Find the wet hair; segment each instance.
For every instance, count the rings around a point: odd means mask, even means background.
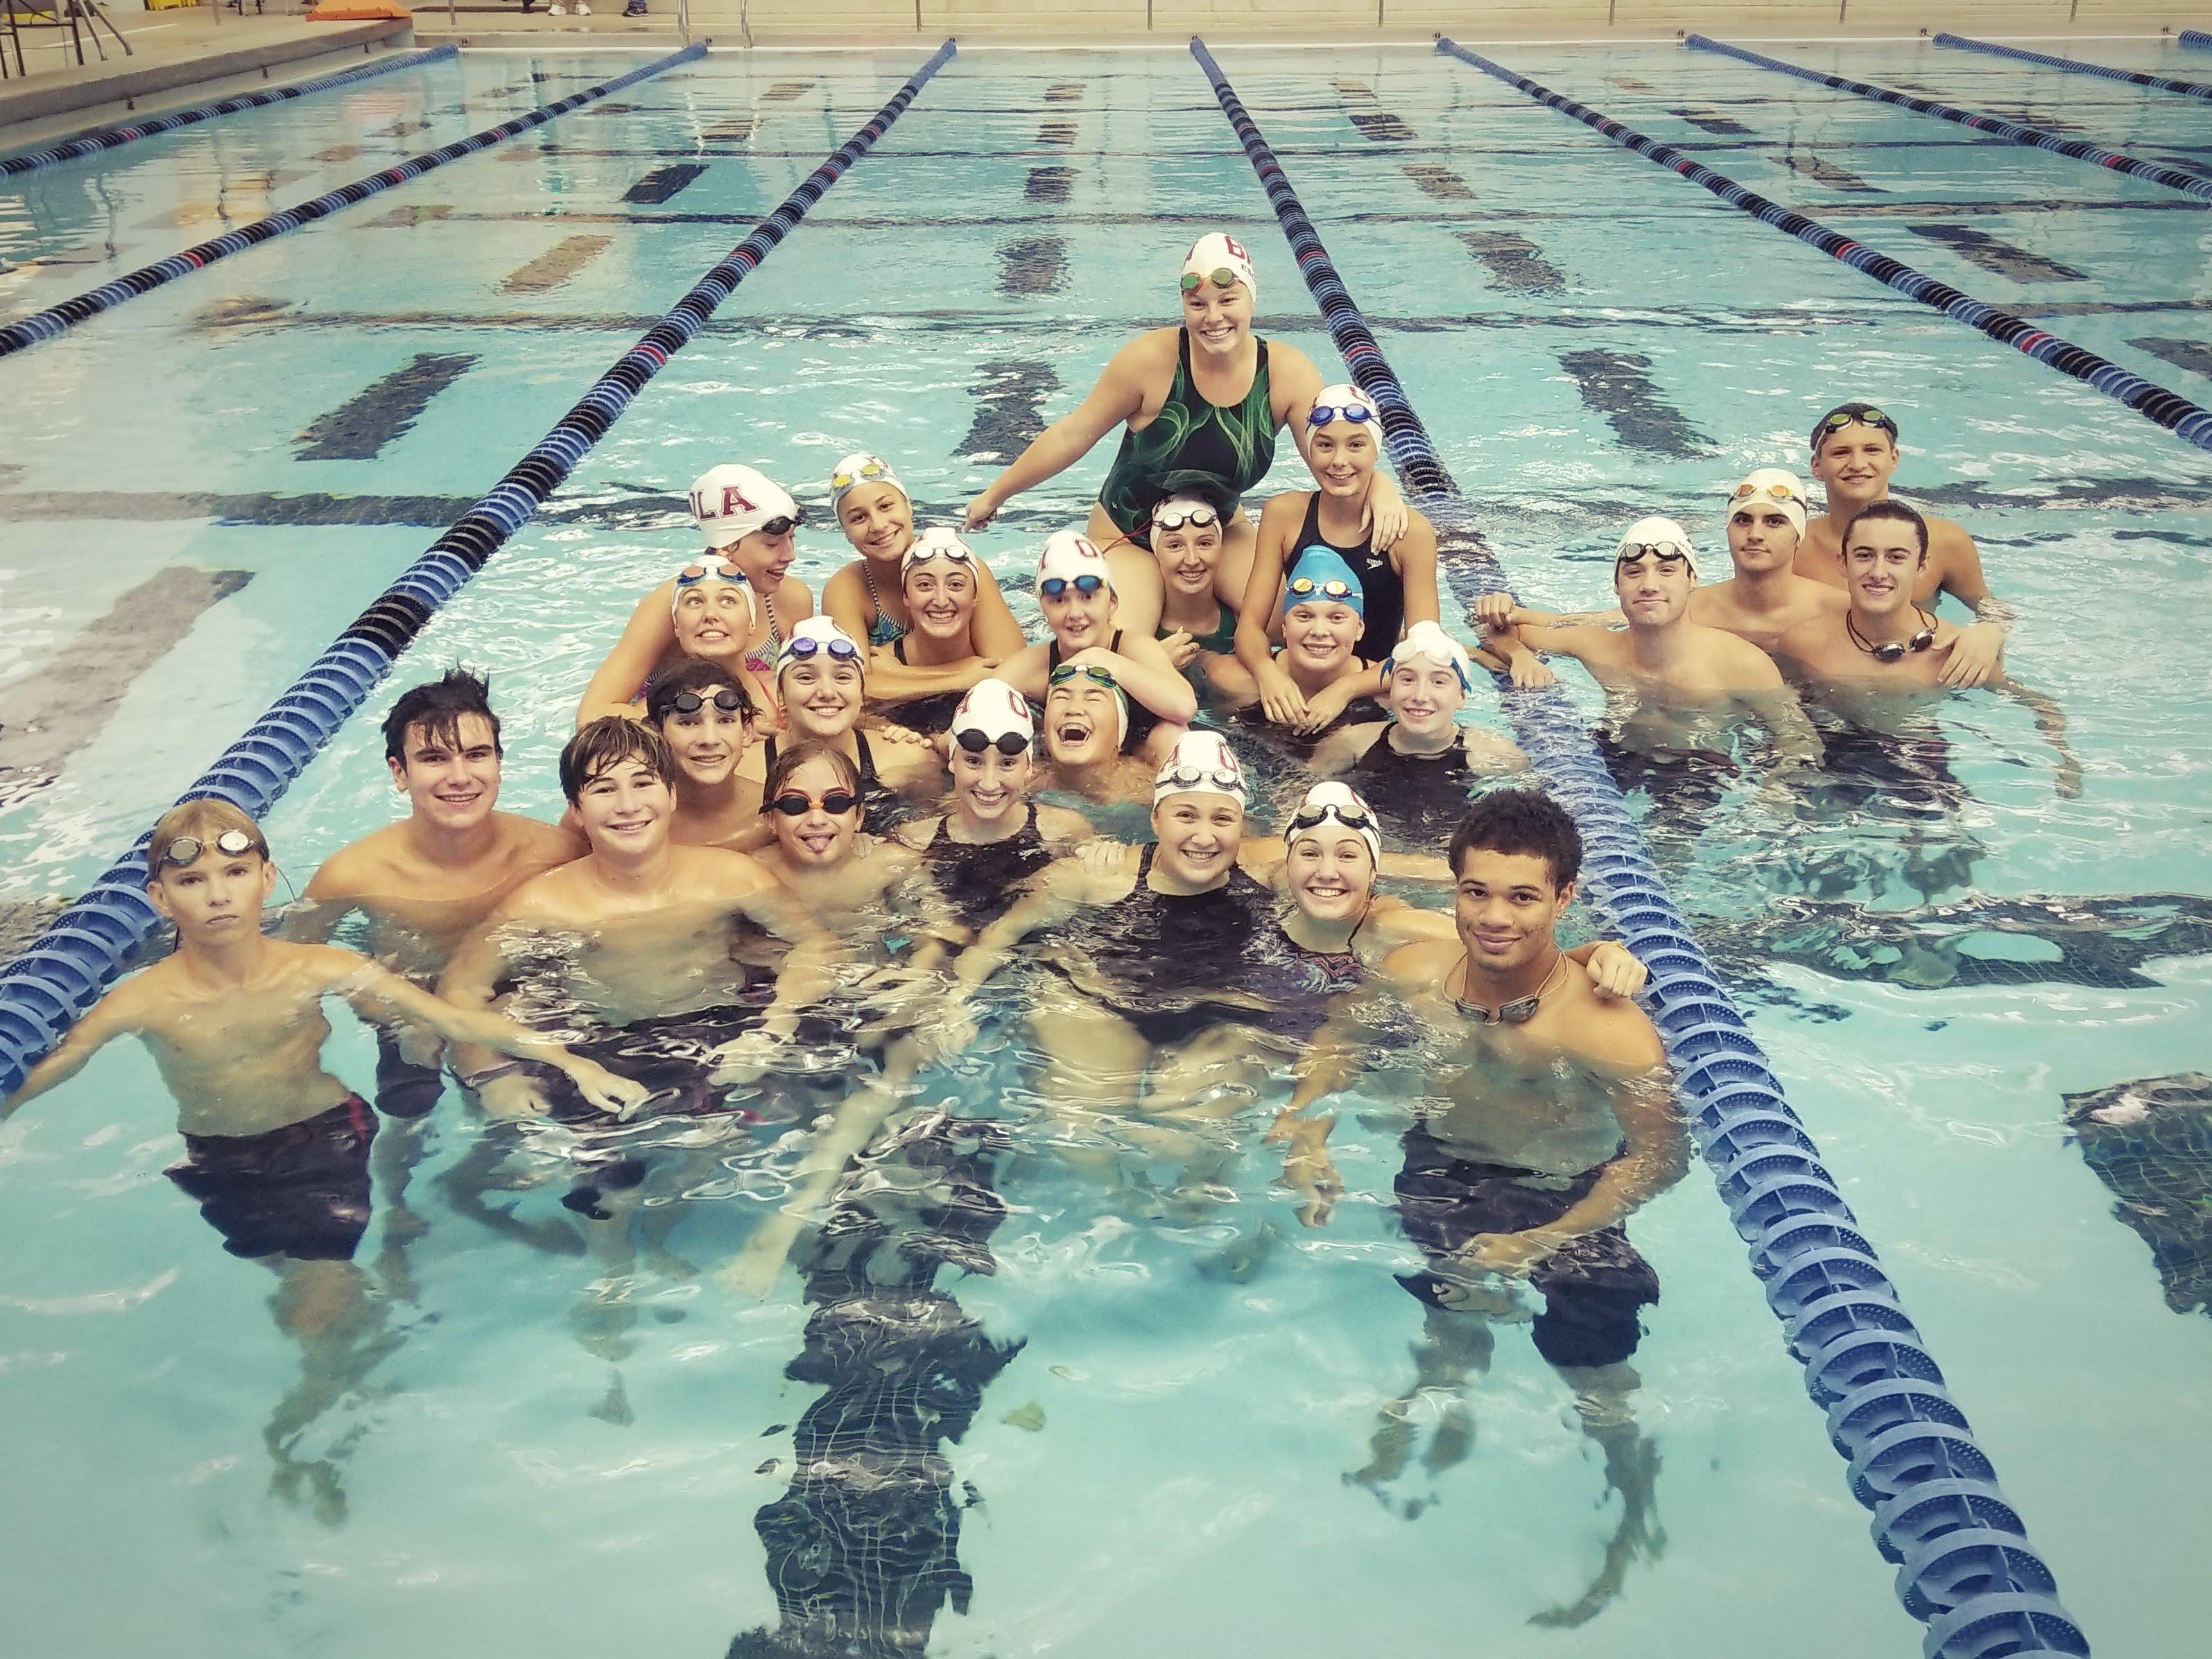
[[[1862,401],[1850,401],[1838,405],[1825,415],[1811,431],[1810,444],[1812,451],[1816,456],[1824,444],[1837,431],[1845,429],[1830,425],[1838,415],[1849,416],[1850,424],[1863,424],[1887,434],[1893,448],[1899,441],[1899,429],[1894,418],[1874,404]]]
[[[640,763],[672,790],[678,773],[674,752],[658,730],[623,716],[611,715],[598,718],[580,728],[565,744],[559,760],[559,776],[563,795],[574,806],[586,784],[617,766],[629,762]]]
[[[1571,816],[1550,797],[1532,788],[1495,790],[1479,798],[1455,831],[1449,847],[1448,863],[1455,878],[1466,854],[1476,850],[1540,857],[1547,866],[1555,892],[1564,890],[1578,876],[1583,849],[1581,836]]]
[[[723,665],[701,659],[690,659],[666,674],[655,678],[647,693],[647,712],[649,722],[657,731],[673,712],[673,699],[688,692],[709,699],[716,691],[728,687],[739,696],[739,712],[749,720],[757,714],[757,707],[742,675]]]
[[[459,745],[459,722],[464,716],[478,715],[489,723],[495,753],[501,753],[500,720],[489,706],[488,679],[456,665],[439,679],[416,685],[402,694],[382,722],[386,760],[404,766],[407,733],[419,726],[427,739],[455,747]]]
[[[779,750],[775,761],[766,775],[761,797],[764,806],[785,791],[795,773],[814,761],[827,761],[839,775],[841,786],[857,797],[863,792],[860,775],[856,763],[835,744],[817,740],[805,740]]]
[[[1921,514],[1905,503],[1892,500],[1884,500],[1871,504],[1854,515],[1845,526],[1839,546],[1847,552],[1853,532],[1864,521],[1893,521],[1910,525],[1915,532],[1920,553],[1923,560],[1929,550],[1929,536],[1926,520]]]
[[[198,798],[182,802],[162,815],[152,830],[147,852],[149,885],[164,871],[163,854],[171,844],[181,837],[193,837],[210,848],[221,836],[232,831],[244,832],[252,841],[254,852],[265,861],[270,858],[267,842],[258,824],[246,812],[230,802],[217,798]]]

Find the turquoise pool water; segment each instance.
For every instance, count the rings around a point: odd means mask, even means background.
[[[2108,1653],[2188,1651],[2212,1480],[2203,1380],[2212,1325],[2167,1310],[2147,1250],[2066,1140],[2061,1094],[2204,1066],[2202,921],[2137,950],[2041,901],[2203,890],[2212,466],[2112,402],[1899,297],[1475,72],[1418,51],[1224,52],[1224,60],[1527,599],[1580,605],[1599,597],[1607,549],[1628,520],[1657,511],[1717,543],[1719,490],[1753,465],[1802,459],[1802,432],[1823,409],[1864,395],[1898,413],[1909,451],[1899,490],[1966,521],[1998,590],[2021,609],[2014,672],[2065,703],[2087,787],[2055,800],[2049,754],[2016,707],[1966,698],[1942,716],[1970,804],[1936,832],[1879,806],[1789,828],[1727,804],[1694,845],[1667,841],[1676,882],[2058,1575],[2069,1605]],[[973,1591],[934,1615],[927,1646],[939,1654],[1414,1651],[1467,1644],[1505,1655],[1902,1653],[1917,1645],[1702,1170],[1638,1215],[1666,1291],[1638,1358],[1659,1476],[1664,1552],[1638,1562],[1620,1601],[1572,1631],[1531,1626],[1596,1571],[1619,1503],[1513,1326],[1475,1395],[1472,1451],[1436,1473],[1418,1461],[1392,1507],[1342,1478],[1366,1460],[1377,1407],[1411,1382],[1419,1308],[1390,1281],[1413,1261],[1387,1209],[1395,1109],[1386,1098],[1346,1115],[1338,1137],[1352,1196],[1328,1231],[1302,1232],[1269,1159],[1240,1168],[1240,1224],[1272,1218],[1279,1241],[1246,1277],[1208,1276],[1229,1224],[1176,1229],[1105,1210],[1018,1133],[995,1176],[997,1273],[941,1277],[979,1335],[945,1369],[980,1394],[965,1433],[940,1447],[961,1498],[957,1561]],[[757,1516],[792,1480],[793,1426],[823,1396],[791,1377],[810,1312],[799,1279],[761,1304],[647,1272],[633,1286],[632,1352],[619,1363],[633,1422],[596,1417],[610,1385],[571,1328],[592,1274],[452,1212],[437,1182],[471,1132],[447,1117],[415,1187],[396,1345],[302,1449],[342,1462],[349,1514],[333,1529],[269,1497],[261,1431],[298,1358],[269,1325],[260,1271],[225,1258],[161,1171],[176,1150],[152,1066],[131,1051],[105,1055],[0,1137],[0,1388],[16,1501],[0,1529],[23,1652],[714,1651],[777,1621]],[[90,722],[51,779],[0,778],[0,902],[71,891],[104,864],[589,382],[882,101],[922,58],[896,53],[715,56],[173,286],[0,365],[15,439],[0,459],[0,717],[58,659],[82,696],[54,700]],[[963,53],[676,359],[544,513],[431,624],[398,678],[458,657],[489,667],[508,726],[507,805],[553,811],[551,757],[631,596],[691,542],[676,492],[707,465],[742,456],[805,489],[848,449],[891,456],[933,516],[963,502],[1132,331],[1167,315],[1171,264],[1199,228],[1225,226],[1252,250],[1266,333],[1334,361],[1248,165],[1201,76],[1181,52]],[[2212,401],[2203,204],[1723,59],[1656,47],[1491,54],[1719,170],[2199,400]],[[629,66],[632,58],[502,53],[277,106],[36,175],[0,203],[0,310],[14,314]],[[2187,100],[1923,48],[1805,46],[1778,54],[2203,164],[2212,116]],[[396,684],[316,762],[270,822],[298,881],[333,847],[390,816],[372,721]],[[779,1188],[772,1156],[688,1201],[674,1244],[709,1260]],[[1079,520],[1103,457],[1010,509],[980,544],[1004,574],[1046,530]],[[926,1097],[1019,1123],[999,1056],[933,1081]],[[178,568],[246,576],[228,596],[183,615],[145,582]],[[834,532],[803,536],[801,574],[817,580],[842,560]],[[366,1082],[370,1044],[349,1025],[332,1045],[338,1069]],[[876,1565],[887,1587],[928,1575],[892,1550]],[[551,1191],[520,1194],[521,1214],[557,1218]],[[1985,973],[1932,947],[1947,929]]]

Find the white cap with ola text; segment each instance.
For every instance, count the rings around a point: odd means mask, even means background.
[[[1036,728],[1028,700],[1007,683],[997,678],[987,678],[976,683],[963,696],[954,713],[948,730],[955,735],[969,731],[980,732],[989,741],[1011,733],[1033,739]]]
[[[914,566],[935,559],[949,559],[957,562],[975,563],[975,556],[971,548],[951,528],[933,526],[919,532],[901,557],[901,574],[902,579]]]
[[[1243,805],[1248,796],[1243,771],[1235,754],[1221,733],[1196,729],[1182,735],[1156,776],[1154,805],[1180,793],[1217,793]]]
[[[696,481],[690,490],[690,505],[697,526],[709,548],[726,548],[776,518],[798,518],[799,507],[787,493],[757,469],[740,464],[727,464],[713,468]]]
[[[1100,550],[1084,533],[1064,530],[1051,536],[1046,543],[1038,564],[1036,578],[1038,584],[1054,579],[1072,580],[1086,574],[1097,576],[1110,592],[1112,586],[1110,563]]]
[[[831,646],[842,643],[846,650],[832,653],[833,660],[851,660],[865,672],[866,652],[830,615],[817,614],[794,623],[777,655],[775,670],[778,676],[796,661],[809,660],[830,650]],[[802,641],[807,642],[808,649],[799,649]]]
[[[1182,276],[1196,275],[1210,282],[1216,271],[1226,270],[1234,273],[1257,302],[1256,280],[1250,258],[1239,242],[1224,233],[1212,232],[1201,236],[1193,246],[1182,268]]]

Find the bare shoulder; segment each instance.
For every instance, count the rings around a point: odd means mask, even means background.
[[[916,851],[923,850],[932,844],[945,822],[941,816],[913,820],[892,830],[885,839]]]
[[[330,854],[311,878],[304,896],[316,901],[336,901],[359,897],[376,885],[376,874],[389,868],[401,827],[396,823],[384,827]]]
[[[1730,681],[1748,689],[1766,689],[1780,684],[1779,673],[1768,653],[1726,629],[1704,628],[1704,644],[1711,663],[1725,668]]]
[[[1276,494],[1263,504],[1259,522],[1262,528],[1277,526],[1294,526],[1303,521],[1312,492],[1302,490],[1292,490]]]
[[[1417,988],[1440,987],[1464,953],[1455,937],[1450,939],[1422,940],[1398,947],[1384,957],[1380,964],[1382,972],[1404,985]]]
[[[1319,390],[1323,383],[1318,368],[1303,350],[1279,339],[1267,342],[1268,366],[1271,380],[1279,390],[1287,387],[1295,392],[1302,382],[1310,382],[1303,387],[1308,396]]]
[[[1841,611],[1813,617],[1792,625],[1780,635],[1776,647],[1778,653],[1805,660],[1815,659],[1824,653],[1832,637],[1838,630],[1837,618]]]
[[[586,848],[577,836],[562,825],[551,823],[522,814],[501,812],[496,815],[503,837],[510,848],[526,861],[539,863],[550,868],[580,857]]]
[[[1633,1002],[1601,1000],[1589,990],[1588,971],[1577,965],[1575,971],[1581,975],[1583,989],[1577,1005],[1572,1046],[1581,1058],[1605,1074],[1632,1077],[1649,1073],[1665,1062],[1665,1049],[1655,1026],[1641,1008]]]
[[[1164,368],[1171,373],[1179,356],[1181,328],[1164,327],[1140,333],[1116,351],[1102,374],[1102,380],[1119,380],[1142,386]]]
[[[679,846],[672,849],[678,872],[686,888],[701,892],[744,897],[777,883],[769,871],[751,855],[720,847]]]
[[[299,943],[274,939],[269,941],[271,964],[284,981],[306,991],[317,993],[343,984],[368,972],[379,971],[370,959],[351,950],[333,945]]]
[[[1959,521],[1929,514],[1924,520],[1929,533],[1931,552],[1953,549],[1972,550],[1976,546],[1970,533]]]
[[[1096,832],[1089,819],[1079,812],[1068,808],[1049,805],[1039,805],[1036,808],[1036,826],[1040,836],[1048,842],[1064,843],[1091,840]]]
[[[775,593],[780,622],[785,623],[807,618],[814,614],[815,604],[811,590],[794,574],[787,574]]]

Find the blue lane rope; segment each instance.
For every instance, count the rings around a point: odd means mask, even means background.
[[[1686,46],[1729,57],[1751,64],[1987,132],[2012,142],[2090,161],[2107,169],[2140,178],[2212,202],[2212,176],[2144,160],[1999,118],[1795,64],[1695,33],[1686,37]]]
[[[2205,100],[2212,100],[2212,84],[2126,70],[2092,62],[2045,54],[2021,47],[1939,33],[1932,38],[1937,46],[1978,52]]]
[[[80,323],[217,261],[273,239],[495,144],[687,61],[703,56],[709,43],[702,40],[623,76],[585,89],[423,155],[420,155],[301,204],[241,227],[48,308],[0,326],[0,358],[56,337]]]
[[[2212,412],[2099,356],[1964,293],[1744,187],[1669,145],[1660,143],[1441,36],[1438,50],[1475,67],[1706,189],[1716,197],[1905,295],[2106,394],[2199,448],[2212,450]]]
[[[955,52],[949,39],[854,137],[836,151],[611,368],[538,444],[392,584],[180,799],[210,797],[228,800],[259,820],[407,648],[432,615],[474,575],[568,477],[645,386],[848,169],[865,155]],[[0,1097],[16,1090],[31,1065],[51,1050],[149,939],[160,921],[144,893],[149,832],[0,974]],[[702,42],[679,56],[703,52]]]
[[[2087,1656],[2087,1641],[2055,1599],[2053,1577],[2034,1553],[1931,1357],[1737,1009],[1673,902],[1616,785],[1565,692],[1511,690],[1501,697],[1529,760],[1578,823],[1587,847],[1583,889],[1595,910],[1647,965],[1654,1012],[1689,1110],[1691,1127],[1807,1379],[1859,1501],[1874,1510],[1876,1544],[1899,1568],[1898,1594],[1910,1613],[1927,1622],[1929,1659],[1981,1659],[2034,1652]],[[1454,549],[1479,541],[1469,509],[1341,279],[1283,169],[1212,56],[1196,38],[1191,46],[1273,205],[1309,289],[1356,384],[1385,411],[1385,444],[1393,462]],[[1482,559],[1450,558],[1443,568],[1462,601],[1504,588],[1504,574],[1485,548]]]
[[[2182,46],[2200,50],[2212,51],[2212,34],[2193,29],[2185,29],[2179,32],[2178,38]]]
[[[239,112],[290,100],[377,76],[458,56],[458,46],[449,43],[420,52],[397,53],[357,67],[289,85],[240,95],[133,124],[101,130],[44,148],[0,159],[0,177],[19,175]]]

